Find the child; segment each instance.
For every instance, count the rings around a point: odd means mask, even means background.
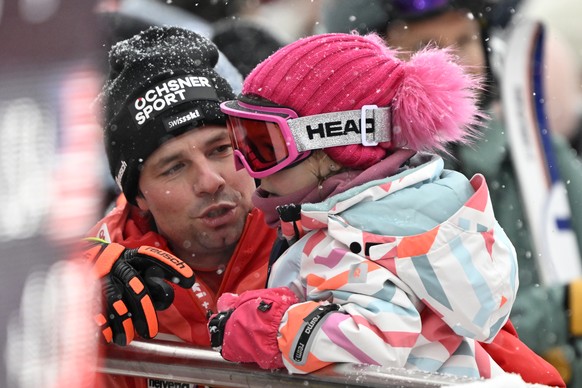
[[[214,346],[220,347],[224,358],[234,361],[254,361],[264,368],[285,367],[292,373],[308,373],[335,362],[362,363],[487,378],[503,372],[477,341],[491,342],[507,321],[518,287],[516,258],[513,246],[495,220],[484,178],[478,174],[468,181],[462,174],[444,169],[442,159],[433,152],[444,150],[448,142],[469,142],[477,119],[476,96],[479,81],[463,71],[450,52],[430,48],[415,55],[408,63],[403,61],[375,35],[327,34],[309,37],[288,45],[260,64],[246,79],[240,99],[222,103],[238,162],[262,182],[252,201],[264,212],[270,225],[277,226],[281,215],[282,233],[292,245],[273,265],[267,289],[223,296],[209,326]]]

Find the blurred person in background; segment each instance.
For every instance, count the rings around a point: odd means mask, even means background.
[[[322,16],[327,31],[344,31],[354,29],[362,31],[376,31],[382,34],[391,46],[414,52],[430,44],[453,47],[464,62],[473,67],[475,72],[487,75],[490,86],[483,91],[482,104],[490,116],[481,138],[474,147],[455,147],[447,165],[471,176],[480,170],[491,184],[491,193],[494,209],[500,223],[515,246],[518,253],[520,288],[511,316],[521,339],[536,352],[554,364],[569,385],[582,384],[582,332],[578,323],[582,318],[582,312],[577,306],[582,306],[582,279],[563,286],[540,286],[540,278],[533,255],[532,235],[525,220],[525,212],[517,184],[515,168],[502,119],[502,111],[498,91],[498,81],[494,77],[489,63],[491,50],[488,46],[491,29],[495,27],[505,27],[516,10],[517,1],[496,3],[438,0],[418,3],[421,7],[415,10],[415,2],[406,0],[398,1],[371,1],[366,9],[359,1],[340,2],[326,1],[322,9]],[[552,133],[552,140],[562,178],[568,183],[568,198],[572,214],[572,224],[579,246],[582,247],[582,166],[568,142],[558,133]],[[561,118],[560,123],[575,122]],[[552,84],[547,93],[558,87]],[[564,132],[573,130],[562,125]]]
[[[551,72],[562,79],[552,83],[561,89],[552,92],[558,95],[567,93],[567,98],[560,98],[549,100],[550,105],[555,102],[556,107],[549,107],[549,114],[559,115],[567,121],[573,119],[566,116],[572,108],[576,109],[576,124],[573,130],[566,134],[572,145],[579,155],[582,155],[582,25],[579,21],[582,14],[582,2],[575,0],[564,0],[551,2],[542,0],[527,0],[520,9],[523,14],[540,20],[563,39],[558,49],[559,59],[548,64],[550,66],[557,62],[559,71]],[[568,46],[564,50],[561,46]]]
[[[192,31],[175,27],[152,27],[133,37],[115,44],[110,53],[110,72],[99,99],[103,109],[105,147],[112,176],[123,192],[114,209],[93,227],[87,235],[93,237],[85,253],[102,283],[105,306],[96,318],[104,341],[126,346],[135,337],[177,340],[200,346],[210,346],[206,325],[208,316],[214,312],[217,297],[224,292],[240,292],[265,286],[269,252],[276,233],[267,227],[261,212],[253,207],[250,199],[255,187],[254,180],[244,171],[236,171],[224,116],[219,107],[220,102],[235,98],[230,85],[214,70],[219,54],[213,43]],[[141,378],[136,379],[109,375],[104,377],[107,386],[155,386],[172,382]]]
[[[320,0],[298,0],[294,1],[282,0],[244,0],[245,6],[240,9],[239,17],[257,24],[263,27],[276,37],[278,41],[288,44],[300,38],[312,35],[318,30],[319,24],[319,9],[321,2]]]
[[[2,355],[0,365],[0,387],[27,387],[90,386],[96,364],[93,323],[88,333],[83,326],[92,303],[91,290],[79,294],[79,285],[85,284],[87,270],[62,260],[70,255],[70,248],[100,217],[99,207],[103,192],[100,176],[102,170],[101,128],[91,108],[102,82],[99,64],[104,52],[98,43],[96,24],[91,1],[64,0],[49,4],[34,2],[3,2],[0,8],[0,53],[0,179],[3,183],[0,188],[0,345]]]

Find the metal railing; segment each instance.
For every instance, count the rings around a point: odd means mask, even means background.
[[[473,382],[474,379],[393,368],[347,364],[333,365],[313,373],[305,375],[290,374],[285,370],[263,370],[253,365],[234,363],[225,361],[218,352],[209,349],[196,347],[187,344],[169,341],[153,340],[149,341],[135,340],[127,347],[109,346],[100,368],[103,373],[200,384],[225,387],[295,387],[302,385],[308,387],[424,387],[438,387]]]

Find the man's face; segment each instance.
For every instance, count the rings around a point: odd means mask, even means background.
[[[142,210],[151,212],[160,233],[168,240],[173,251],[183,259],[203,267],[206,262],[205,257],[229,257],[241,236],[247,215],[252,207],[251,196],[255,188],[254,180],[243,170],[235,171],[232,148],[226,127],[208,126],[190,131],[165,143],[148,158],[140,175],[139,186],[141,193],[137,198],[138,205]]]
[[[388,45],[392,47],[401,49],[413,53],[425,47],[430,43],[435,44],[439,47],[452,47],[460,58],[461,63],[467,66],[469,71],[475,74],[483,74],[486,63],[480,35],[479,24],[468,12],[457,10],[443,13],[433,17],[412,22],[400,22],[392,23],[388,28],[386,36]]]

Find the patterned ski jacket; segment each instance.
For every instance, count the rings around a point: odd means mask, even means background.
[[[307,373],[331,363],[348,362],[399,367],[467,376],[490,377],[502,371],[477,341],[491,342],[507,320],[518,289],[517,261],[513,246],[495,219],[485,179],[477,174],[469,182],[462,174],[444,169],[442,159],[435,156],[429,161],[387,178],[370,182],[329,198],[324,202],[302,205],[300,227],[306,234],[285,252],[274,265],[269,282],[269,287],[290,286],[303,302],[288,308],[279,327],[279,345],[286,368],[295,373]]]

